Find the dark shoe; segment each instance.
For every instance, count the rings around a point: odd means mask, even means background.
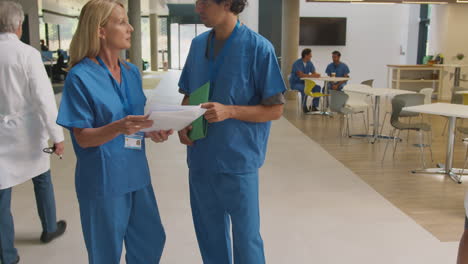
[[[46,243],[48,243],[64,234],[64,233],[66,229],[67,225],[66,221],[62,220],[59,220],[61,221],[57,222],[57,230],[54,232],[49,233],[45,232],[43,232],[40,238],[41,242]]]
[[[311,111],[315,112],[320,111],[314,106],[312,106],[312,110]]]
[[[303,112],[305,113],[309,112],[309,110],[307,106],[303,106]]]

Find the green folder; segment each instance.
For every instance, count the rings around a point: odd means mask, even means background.
[[[208,128],[208,123],[204,116],[201,116],[192,123],[192,129],[189,133],[189,138],[193,141],[206,137]],[[210,83],[208,82],[200,87],[190,94],[189,99],[189,105],[197,105],[209,102],[210,87]]]

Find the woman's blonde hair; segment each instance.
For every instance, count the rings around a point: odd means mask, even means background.
[[[100,50],[99,28],[105,26],[115,7],[120,6],[124,8],[123,4],[117,0],[89,0],[82,9],[80,14],[78,26],[72,40],[69,51],[70,57],[69,70],[86,57],[92,58],[97,56]]]

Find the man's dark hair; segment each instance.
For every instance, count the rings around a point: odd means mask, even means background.
[[[226,2],[230,2],[231,4],[231,6],[230,11],[235,14],[237,15],[243,12],[243,11],[247,4],[248,0],[213,0],[218,4],[220,4]]]
[[[304,58],[308,55],[311,54],[312,50],[311,52],[311,49],[307,49],[309,48],[303,50],[301,56],[302,54],[302,58]]]
[[[341,53],[338,51],[334,51],[333,50],[332,55],[338,55],[336,56],[341,57]]]

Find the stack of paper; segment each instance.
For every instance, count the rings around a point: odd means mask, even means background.
[[[201,116],[206,112],[206,109],[202,109],[200,105],[194,106],[168,105],[152,105],[148,110],[149,119],[155,122],[151,128],[143,129],[142,132],[147,132],[165,130],[170,130],[179,131],[185,128],[191,124],[195,120]]]

